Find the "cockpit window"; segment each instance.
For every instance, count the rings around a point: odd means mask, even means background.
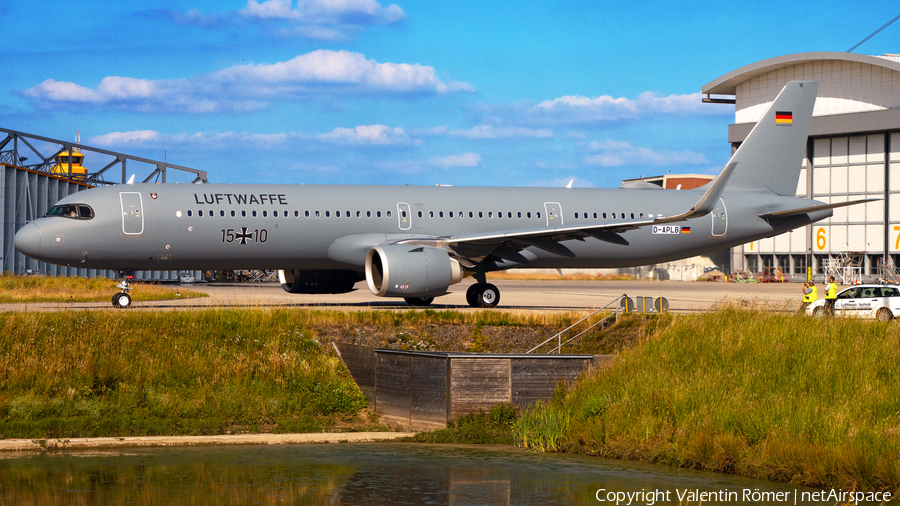
[[[90,206],[82,204],[67,204],[65,205],[60,205],[54,206],[47,212],[45,216],[58,216],[79,219],[91,219],[95,216]]]

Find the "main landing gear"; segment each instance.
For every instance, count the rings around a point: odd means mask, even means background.
[[[117,286],[121,291],[121,292],[115,294],[112,298],[112,305],[116,308],[127,308],[131,306],[132,300],[128,292],[132,291],[132,287],[129,282],[129,279],[133,279],[133,275],[123,275],[122,280]]]
[[[498,305],[500,298],[500,293],[496,286],[492,284],[479,282],[469,286],[466,293],[466,300],[470,306],[478,308],[492,308]]]

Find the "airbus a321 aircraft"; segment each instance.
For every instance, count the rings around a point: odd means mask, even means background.
[[[691,190],[665,190],[650,183],[617,189],[203,184],[140,184],[99,187],[64,197],[44,216],[24,226],[15,236],[15,248],[33,259],[66,266],[118,270],[201,270],[278,269],[282,286],[288,292],[302,294],[346,293],[364,278],[372,294],[382,297],[402,297],[411,305],[427,305],[468,275],[478,281],[467,290],[467,301],[473,307],[494,307],[501,300],[497,287],[486,282],[484,273],[515,268],[615,268],[659,263],[720,250],[794,229],[830,217],[834,208],[860,202],[829,204],[795,197],[818,86],[818,82],[795,81],[789,82],[718,176],[706,186]],[[127,277],[113,298],[113,305],[126,308],[131,302]]]

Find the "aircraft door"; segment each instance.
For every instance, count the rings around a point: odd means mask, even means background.
[[[545,210],[547,218],[547,226],[559,226],[563,225],[563,218],[561,210],[561,204],[554,202],[544,202]]]
[[[725,205],[723,200],[720,198],[715,208],[711,213],[712,221],[712,230],[711,235],[715,237],[720,237],[725,236],[727,229],[727,214]]]
[[[397,206],[398,212],[399,228],[402,230],[409,230],[411,227],[412,221],[411,223],[412,218],[410,210],[410,207],[408,203],[398,203]]]
[[[130,236],[138,236],[143,234],[144,230],[144,218],[141,193],[137,192],[120,192],[120,200],[122,212],[122,221],[123,235]]]

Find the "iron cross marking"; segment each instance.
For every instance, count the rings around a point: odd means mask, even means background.
[[[235,238],[240,240],[240,245],[244,245],[248,243],[246,242],[252,238],[252,233],[247,233],[247,227],[241,227],[241,232],[235,234]]]

